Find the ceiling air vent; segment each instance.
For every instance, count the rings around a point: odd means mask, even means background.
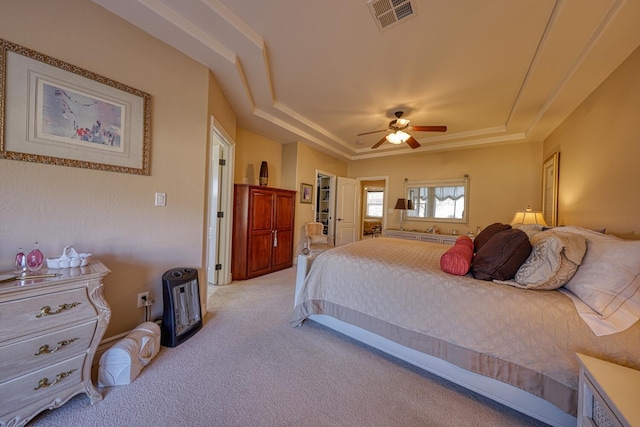
[[[380,32],[385,31],[405,21],[409,18],[414,16],[418,13],[414,5],[408,0],[368,0],[367,4],[374,18],[374,20]]]

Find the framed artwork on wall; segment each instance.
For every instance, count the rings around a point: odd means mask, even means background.
[[[313,187],[311,184],[301,183],[300,196],[300,203],[304,203],[311,204],[312,202],[312,195]]]
[[[0,39],[0,158],[150,176],[151,95],[89,71],[5,40]]]
[[[545,221],[549,226],[557,226],[558,218],[557,219],[558,196],[559,153],[555,152],[544,161],[543,168],[542,210]]]

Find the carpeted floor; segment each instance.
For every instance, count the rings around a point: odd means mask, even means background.
[[[162,348],[159,354],[134,382],[128,385],[103,389],[105,399],[92,407],[85,395],[76,396],[61,408],[43,412],[32,421],[31,426],[322,426],[537,426],[544,425],[517,412],[358,343],[312,322],[296,328],[290,326],[295,280],[295,267],[255,279],[239,282],[218,288],[209,299],[209,310],[203,329],[176,348]]]

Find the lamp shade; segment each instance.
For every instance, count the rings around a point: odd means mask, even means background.
[[[405,210],[410,209],[412,208],[408,206],[411,204],[411,201],[403,198],[398,198],[395,206],[394,209]]]
[[[548,226],[541,211],[532,211],[529,206],[525,211],[516,211],[513,218],[510,223],[512,225],[522,225],[535,224],[543,226]]]

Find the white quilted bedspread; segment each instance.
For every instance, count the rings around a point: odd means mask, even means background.
[[[526,290],[492,282],[475,280],[470,276],[452,276],[440,270],[439,259],[448,246],[390,238],[365,240],[336,248],[319,255],[314,261],[297,300],[293,320],[296,325],[312,314],[328,314],[377,333],[402,344],[447,360],[469,370],[498,379],[531,392],[550,401],[564,411],[575,415],[579,367],[574,355],[578,352],[640,369],[640,323],[621,333],[597,338],[579,316],[573,302],[559,291]]]

